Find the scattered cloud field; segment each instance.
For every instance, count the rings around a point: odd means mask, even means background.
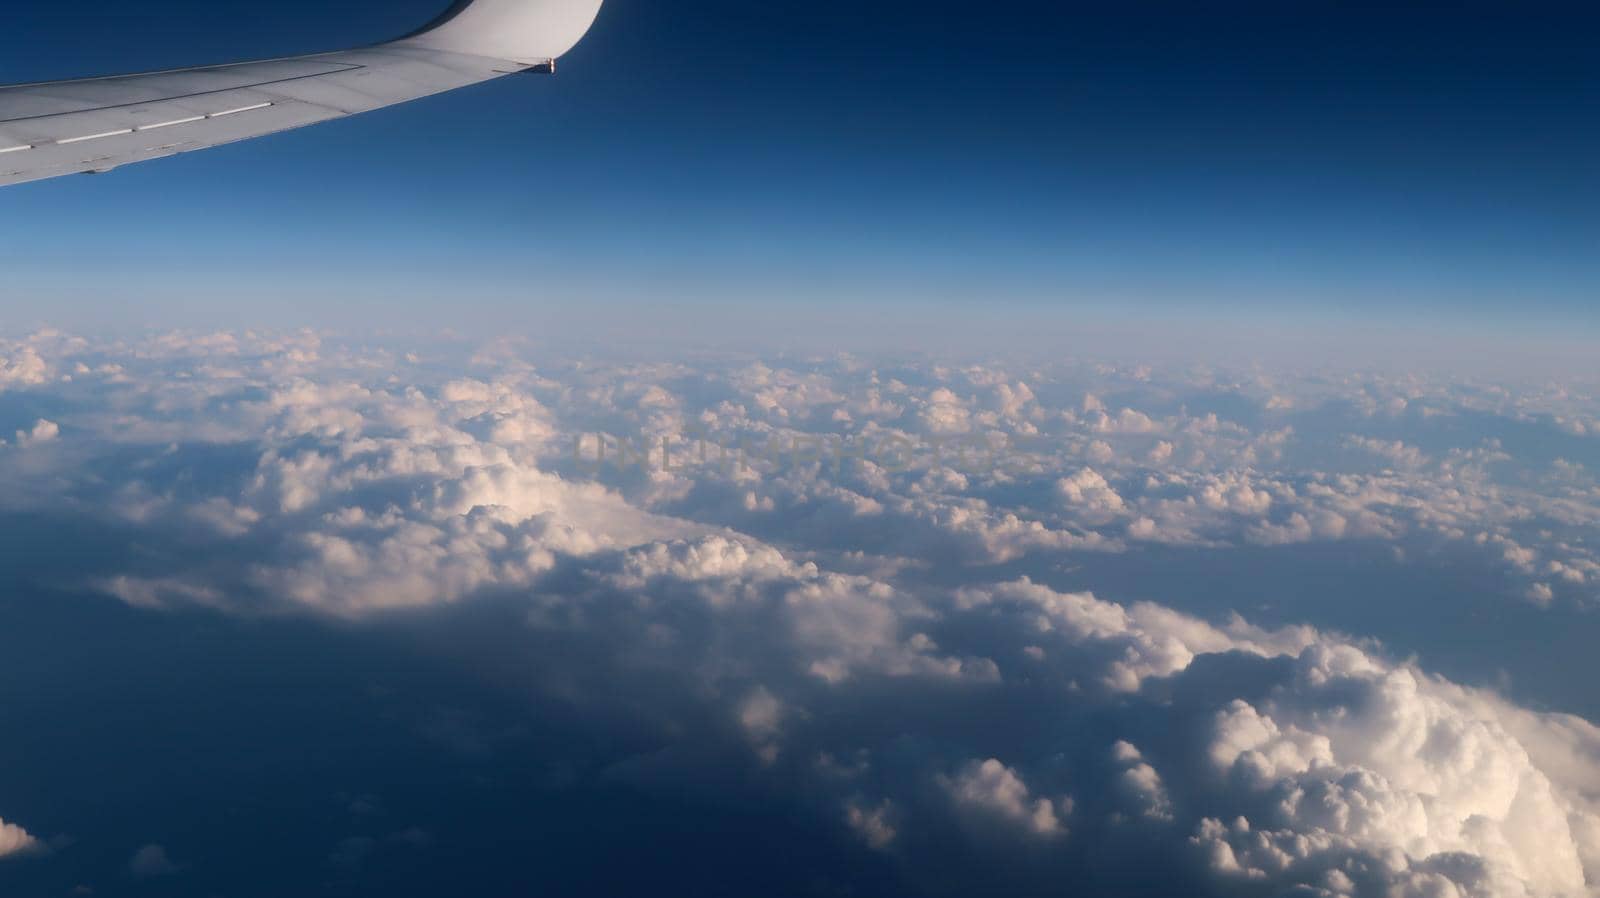
[[[1586,621],[1600,603],[1600,391],[1596,384],[1486,381],[1383,372],[1115,365],[1063,358],[1011,363],[839,355],[640,359],[566,356],[512,340],[485,345],[342,339],[314,334],[169,334],[112,342],[47,332],[0,341],[0,493],[8,520],[65,522],[119,546],[26,572],[154,614],[307,619],[321,626],[381,630],[427,615],[443,634],[481,605],[511,610],[513,628],[494,637],[518,657],[496,676],[582,715],[629,718],[657,732],[657,745],[622,764],[577,768],[572,785],[671,781],[691,790],[735,789],[713,772],[740,766],[740,783],[892,866],[909,888],[933,892],[1002,871],[1016,894],[1046,893],[1066,875],[1129,883],[1160,874],[1216,895],[1550,896],[1595,894],[1600,884],[1600,733],[1566,694],[1460,675],[1438,633],[1477,633],[1485,671],[1514,671],[1539,649],[1495,639],[1498,622]],[[23,820],[0,824],[4,864],[57,864],[71,848]],[[140,875],[180,881],[206,860],[143,840],[127,848]],[[1419,604],[1416,582],[1448,592],[1470,571],[1473,616]]]

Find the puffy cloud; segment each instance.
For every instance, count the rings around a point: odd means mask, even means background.
[[[597,570],[597,586],[625,596],[664,596],[690,598],[697,607],[731,618],[729,626],[758,625],[769,656],[790,659],[792,672],[838,686],[860,675],[993,680],[998,672],[990,659],[951,656],[917,626],[936,617],[925,604],[879,580],[824,571],[811,563],[794,563],[770,547],[747,545],[716,536],[696,541],[659,544],[627,551]],[[747,731],[754,726],[770,735],[776,732],[782,705],[769,694],[759,691],[739,713]],[[568,600],[550,599],[551,607],[591,603],[593,594],[579,594]]]
[[[0,820],[0,859],[37,852],[43,850],[43,844],[19,826]]]
[[[946,388],[940,388],[933,391],[924,405],[921,414],[921,419],[930,432],[938,434],[965,433],[969,428],[969,413],[963,401],[953,392]]]
[[[1241,652],[1267,657],[1297,653],[1316,638],[1312,631],[1302,628],[1273,632],[1262,631],[1237,619],[1225,630],[1148,602],[1130,607],[1100,600],[1088,593],[1064,594],[1026,579],[996,586],[962,591],[958,600],[961,607],[984,610],[1010,618],[1019,632],[1030,633],[1050,657],[1050,646],[1058,642],[1075,649],[1094,648],[1103,660],[1095,669],[1099,685],[1112,692],[1133,693],[1140,691],[1148,679],[1169,677],[1187,669],[1199,654]],[[1068,659],[1079,653],[1067,652]]]
[[[1300,654],[1293,678],[1275,690],[1260,709],[1240,700],[1219,712],[1209,753],[1219,775],[1239,783],[1260,797],[1256,810],[1225,823],[1215,817],[1203,821],[1195,837],[1219,873],[1313,887],[1338,872],[1364,871],[1370,882],[1360,893],[1400,892],[1424,882],[1462,895],[1583,894],[1599,859],[1591,835],[1600,819],[1591,798],[1597,769],[1563,770],[1541,763],[1530,746],[1562,732],[1566,723],[1550,718],[1519,734],[1521,714],[1488,694],[1471,692],[1405,667],[1383,663],[1348,645],[1321,643]]]
[[[1272,496],[1269,490],[1256,488],[1247,478],[1234,475],[1213,479],[1202,486],[1197,497],[1201,504],[1209,509],[1227,511],[1240,515],[1260,517],[1266,514],[1272,506]]]
[[[785,708],[782,702],[765,689],[759,687],[739,706],[739,722],[763,761],[770,764],[777,760],[779,752],[779,739]]]
[[[16,435],[18,445],[25,448],[41,445],[56,440],[60,435],[60,427],[52,421],[41,419],[26,431],[19,430]]]
[[[49,367],[45,360],[34,347],[26,345],[10,347],[0,344],[0,389],[37,386],[49,382]]]
[[[1427,455],[1417,448],[1398,440],[1388,441],[1371,437],[1352,436],[1346,439],[1346,445],[1352,448],[1381,458],[1399,467],[1415,469],[1425,466],[1430,460]]]
[[[1103,477],[1091,468],[1084,469],[1057,482],[1057,490],[1064,502],[1090,512],[1118,513],[1126,507],[1124,501]]]
[[[180,872],[182,868],[171,860],[165,847],[158,844],[150,844],[140,848],[129,861],[129,871],[135,878],[144,879],[169,876]]]
[[[852,802],[846,809],[846,823],[866,844],[875,849],[884,850],[890,847],[896,838],[897,832],[892,822],[893,806],[891,802],[885,801],[875,806],[865,806]]]
[[[1146,761],[1137,747],[1125,741],[1119,741],[1113,748],[1112,756],[1115,761],[1124,766],[1119,782],[1120,787],[1128,797],[1140,816],[1150,820],[1164,823],[1171,822],[1176,816],[1162,776]]]
[[[942,778],[941,783],[954,801],[964,812],[1002,821],[1037,836],[1054,837],[1066,833],[1057,811],[1070,812],[1071,802],[1067,799],[1056,801],[1043,797],[1035,798],[1017,773],[997,759],[970,762],[954,776]]]

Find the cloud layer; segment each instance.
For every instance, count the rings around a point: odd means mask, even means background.
[[[2,344],[0,481],[11,511],[62,517],[128,535],[140,551],[87,565],[81,580],[140,609],[333,618],[365,624],[495,602],[516,608],[519,682],[583,708],[656,724],[676,745],[615,776],[705,783],[733,755],[773,799],[813,816],[928,888],[1005,863],[1023,894],[1085,871],[1109,879],[1140,875],[1132,856],[1202,893],[1249,894],[1545,896],[1590,894],[1600,876],[1600,732],[1579,717],[1528,711],[1490,689],[1453,683],[1377,644],[1319,626],[1250,624],[1251,608],[1195,614],[1180,593],[1118,602],[1067,584],[1085,561],[1190,552],[1222,566],[1248,554],[1345,545],[1420,566],[1467,555],[1504,578],[1499,597],[1510,607],[1583,608],[1595,603],[1598,403],[1574,386],[1476,384],[1377,375],[1153,370],[1063,362],[1029,367],[854,359],[616,362],[546,356],[511,343],[464,350],[339,342],[314,335],[165,335],[126,345],[47,333]],[[34,844],[20,829],[0,827],[0,855]]]

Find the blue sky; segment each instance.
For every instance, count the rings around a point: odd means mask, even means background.
[[[717,307],[757,308],[751,327],[771,326],[793,308],[931,307],[979,319],[998,307],[1044,317],[1090,309],[1139,317],[1376,320],[1588,331],[1597,271],[1600,64],[1584,41],[1594,25],[1583,11],[1468,4],[1389,6],[1156,5],[1135,11],[1030,1],[999,5],[817,2],[647,4],[610,0],[596,29],[554,80],[513,79],[340,123],[117,173],[13,188],[0,197],[0,279],[9,323],[341,324],[394,323],[538,326],[545,311],[577,305],[605,318],[665,304],[700,310],[714,328]],[[436,2],[226,4],[154,0],[137,6],[92,0],[71,6],[19,3],[0,42],[0,82],[40,80],[328,50],[400,34],[435,12]]]

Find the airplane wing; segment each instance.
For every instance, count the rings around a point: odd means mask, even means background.
[[[123,165],[211,147],[335,119],[522,72],[554,72],[557,59],[578,43],[595,21],[603,0],[461,0],[430,25],[397,41],[366,48],[292,58],[133,75],[0,87],[0,186],[85,172],[106,172]]]

